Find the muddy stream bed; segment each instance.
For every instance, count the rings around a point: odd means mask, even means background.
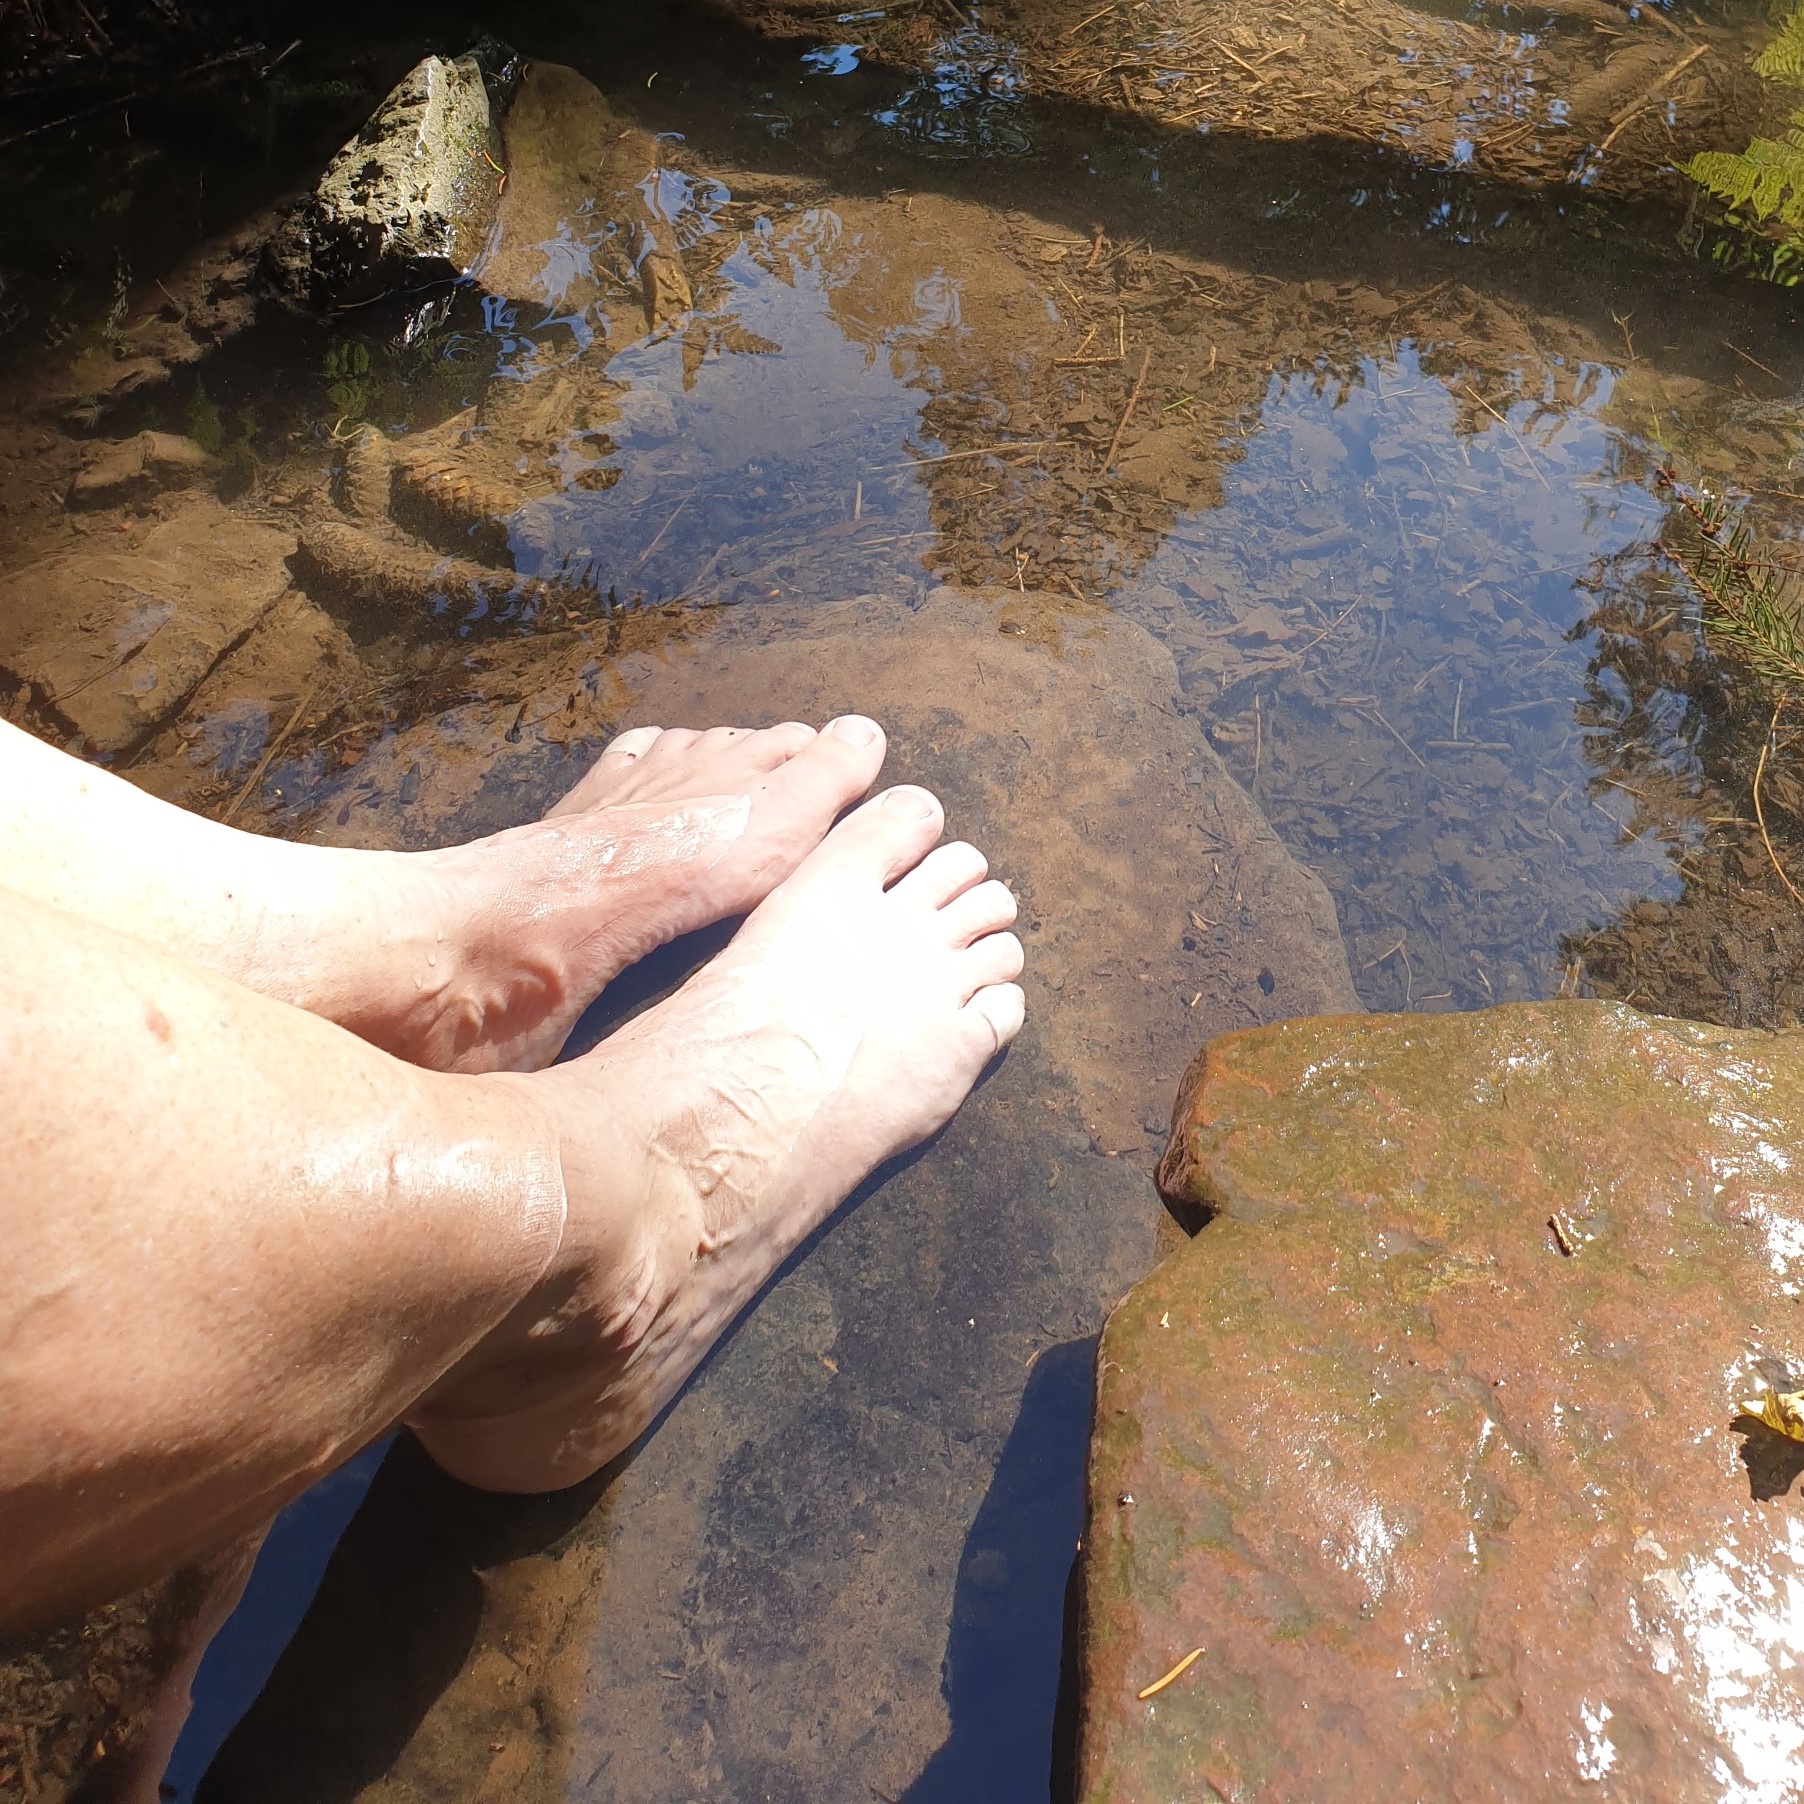
[[[1,235],[0,707],[167,797],[257,830],[348,845],[441,844],[540,812],[619,727],[874,712],[893,729],[892,773],[931,783],[1023,896],[1031,1029],[944,1137],[873,1184],[792,1263],[639,1451],[578,1492],[524,1502],[463,1491],[405,1444],[375,1451],[286,1513],[208,1666],[167,1795],[205,1799],[1039,1799],[1068,1778],[1061,1644],[1080,1508],[1093,1336],[1161,1234],[1150,1178],[1182,1066],[1207,1033],[1327,1008],[1450,1010],[1579,993],[1734,1026],[1794,1024],[1804,1003],[1804,915],[1775,870],[1804,839],[1804,772],[1782,720],[1764,785],[1770,857],[1748,793],[1770,703],[1705,640],[1697,596],[1662,548],[1678,505],[1661,471],[1732,494],[1779,546],[1804,523],[1797,399],[1804,377],[1791,292],[1714,272],[1675,159],[1744,144],[1775,104],[1748,68],[1760,10],[1319,0],[979,6],[910,0],[860,11],[529,8],[429,25],[309,16],[295,46],[21,144]],[[258,234],[421,53],[461,50],[487,27],[532,60],[507,122],[498,239],[477,278],[304,319],[256,298]],[[695,304],[669,307],[614,253],[625,217],[652,218]],[[681,948],[602,999],[582,1043],[665,987],[705,948]],[[188,601],[118,603],[136,567]]]

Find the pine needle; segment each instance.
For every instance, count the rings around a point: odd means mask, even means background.
[[[1657,547],[1682,569],[1706,604],[1706,625],[1758,676],[1781,692],[1804,691],[1804,630],[1799,597],[1787,594],[1785,578],[1791,575],[1758,556],[1750,529],[1723,503],[1706,494],[1689,490],[1668,467],[1658,469],[1657,478],[1680,504],[1695,531],[1695,543],[1686,545],[1662,538]]]

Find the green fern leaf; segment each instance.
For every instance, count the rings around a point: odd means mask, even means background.
[[[1799,6],[1784,22],[1774,40],[1754,61],[1755,71],[1768,80],[1795,87],[1804,87],[1804,6]]]
[[[1744,153],[1708,151],[1699,152],[1680,167],[1682,172],[1730,209],[1745,214],[1758,226],[1783,228],[1788,234],[1804,233],[1804,114],[1795,116],[1783,140],[1755,138]]]

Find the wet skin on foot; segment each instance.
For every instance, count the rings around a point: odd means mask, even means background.
[[[409,1418],[429,1450],[453,1475],[489,1488],[531,1492],[576,1483],[632,1443],[786,1257],[878,1164],[942,1127],[1023,1020],[1022,945],[1008,929],[1017,905],[971,845],[938,846],[943,812],[928,792],[904,786],[851,813],[755,910],[727,949],[666,1001],[636,1018],[585,1057],[534,1076],[498,1076],[544,1117],[559,1146],[570,1209],[561,1249],[531,1295],[424,1399]]]
[[[579,1015],[615,975],[656,947],[682,934],[750,910],[817,845],[839,813],[870,789],[886,748],[880,727],[861,716],[846,716],[819,731],[796,722],[765,729],[634,729],[617,737],[578,784],[542,820],[463,846],[407,859],[405,899],[373,902],[378,918],[442,921],[429,942],[417,931],[399,947],[411,981],[390,983],[351,1027],[415,1063],[464,1072],[537,1069],[555,1057]]]

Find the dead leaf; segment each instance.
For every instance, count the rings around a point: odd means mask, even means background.
[[[1754,1418],[1787,1438],[1804,1443],[1804,1391],[1782,1392],[1770,1389],[1761,1399],[1743,1401],[1738,1406],[1741,1412]]]

